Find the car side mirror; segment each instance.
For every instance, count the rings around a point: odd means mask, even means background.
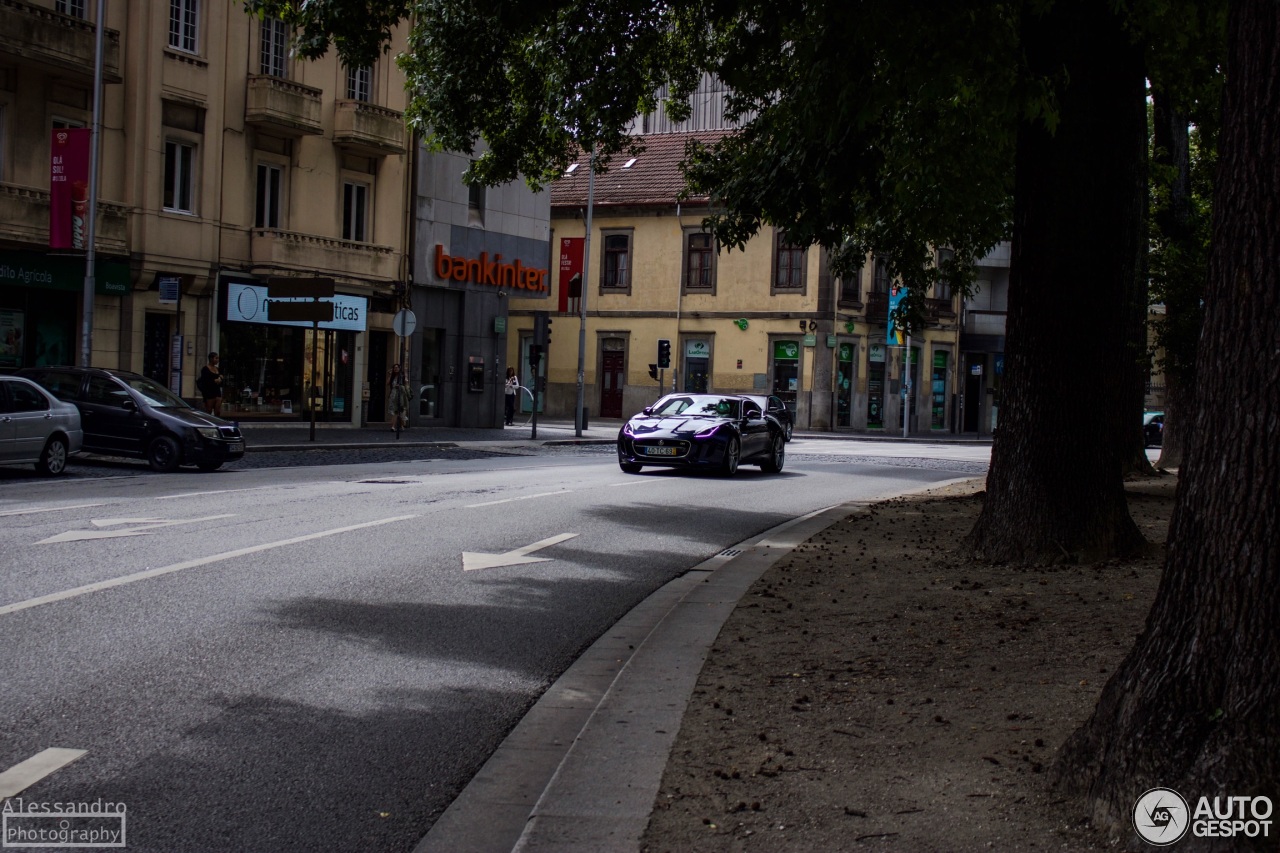
[[[760,420],[764,417],[761,412],[753,410],[747,413],[746,420],[750,421],[755,420]]]
[[[137,411],[137,406],[135,402],[132,398],[125,398],[121,403],[122,408],[128,411]]]
[[[651,415],[654,409],[650,406],[643,407],[642,413],[646,415]]]

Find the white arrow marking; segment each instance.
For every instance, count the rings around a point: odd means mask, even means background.
[[[14,766],[0,774],[0,800],[13,797],[46,776],[87,754],[86,750],[58,748],[49,748]]]
[[[552,558],[529,557],[528,554],[575,537],[577,533],[563,533],[502,554],[463,552],[462,556],[464,571],[548,561]]]
[[[170,520],[147,518],[97,519],[90,522],[98,528],[130,524],[146,526],[112,530],[87,530],[71,531],[41,540],[34,544],[47,544],[143,535],[164,527],[230,518],[235,514],[222,514],[204,517],[188,519]]]

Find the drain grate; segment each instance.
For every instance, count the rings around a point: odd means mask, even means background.
[[[399,485],[417,484],[417,481],[411,480],[379,479],[373,479],[369,480],[357,481],[361,484],[376,484]]]
[[[721,557],[733,557],[741,554],[743,550],[739,549],[728,549],[721,552],[716,556]]]

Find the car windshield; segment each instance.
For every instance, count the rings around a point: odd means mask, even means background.
[[[740,418],[741,400],[734,398],[699,396],[681,396],[671,397],[661,401],[653,410],[654,415],[666,417],[677,415],[704,417],[713,417]]]
[[[189,404],[149,378],[138,376],[129,377],[119,376],[118,378],[142,397],[147,404],[156,408],[191,408]]]

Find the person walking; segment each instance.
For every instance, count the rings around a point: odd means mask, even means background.
[[[223,392],[223,378],[219,366],[220,360],[217,352],[209,352],[207,363],[202,369],[197,381],[197,389],[201,392],[206,413],[213,415],[220,415]]]
[[[514,367],[508,367],[506,371],[506,377],[504,393],[505,409],[505,425],[510,426],[514,425],[515,406],[520,387],[519,381]]]
[[[388,400],[391,413],[392,429],[398,435],[402,425],[408,427],[408,405],[410,395],[406,377],[401,371],[399,364],[393,364],[388,382],[389,389]]]

